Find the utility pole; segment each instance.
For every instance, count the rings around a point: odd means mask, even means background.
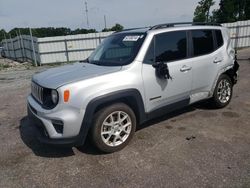
[[[107,27],[106,20],[106,15],[104,15],[104,29],[108,28]]]
[[[85,8],[86,16],[87,24],[88,30],[90,28],[88,14],[88,6],[86,0],[85,3]]]

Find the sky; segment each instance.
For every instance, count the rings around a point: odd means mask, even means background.
[[[118,23],[127,28],[150,26],[162,23],[192,21],[194,10],[199,0],[70,0],[0,0],[0,29],[4,29],[8,31],[16,27],[68,27],[72,29],[81,28],[87,28],[86,14],[84,2],[86,1],[88,5],[88,14],[90,27],[101,31],[104,27],[104,15],[106,15],[107,27],[110,27]],[[217,8],[219,0],[216,0],[216,5],[212,8]]]

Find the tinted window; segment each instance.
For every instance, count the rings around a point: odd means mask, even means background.
[[[213,38],[212,30],[193,30],[192,32],[193,50],[194,56],[198,56],[210,53],[214,51]]]
[[[217,48],[221,47],[223,44],[223,39],[222,34],[220,30],[215,30],[216,39],[217,43]]]
[[[159,62],[166,62],[178,60],[183,59],[187,57],[187,43],[186,32],[184,31],[179,31],[175,32],[170,32],[162,34],[156,35],[154,39],[152,41],[145,57],[145,63],[152,64],[154,61]]]
[[[186,31],[177,31],[175,32],[170,32],[162,34],[157,35],[155,39],[155,61],[158,62],[166,62],[178,60],[183,59],[187,57],[187,44]]]

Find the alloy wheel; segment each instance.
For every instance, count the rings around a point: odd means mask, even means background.
[[[119,146],[120,145],[126,141],[130,134],[132,129],[132,122],[130,117],[126,112],[122,111],[117,111],[113,112],[106,117],[102,124],[101,131],[101,137],[103,142],[107,145],[113,147]]]

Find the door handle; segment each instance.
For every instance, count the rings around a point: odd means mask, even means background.
[[[185,65],[179,70],[182,72],[186,72],[192,69],[193,68]]]
[[[217,64],[218,63],[222,62],[222,59],[215,58],[213,62]]]

